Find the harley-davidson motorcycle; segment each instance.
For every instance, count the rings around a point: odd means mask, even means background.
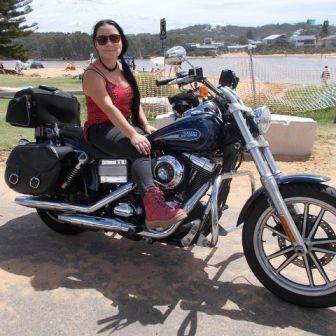
[[[263,135],[269,127],[271,116],[268,108],[264,106],[253,110],[244,104],[235,89],[239,80],[232,70],[222,70],[218,87],[204,77],[202,68],[196,68],[187,60],[185,50],[181,47],[174,47],[166,52],[166,63],[171,65],[186,62],[191,66],[189,71],[176,73],[176,77],[156,81],[158,85],[172,85],[182,91],[169,98],[176,115],[175,121],[148,135],[152,148],[152,164],[155,183],[161,188],[169,205],[182,207],[188,216],[185,220],[166,229],[147,229],[144,224],[144,207],[126,160],[108,155],[92,145],[85,142],[79,122],[79,105],[75,97],[57,89],[43,86],[19,91],[9,103],[6,118],[12,125],[35,128],[35,143],[22,139],[9,155],[6,166],[5,177],[8,186],[18,192],[27,195],[16,197],[15,202],[20,205],[35,208],[42,221],[51,229],[62,234],[77,234],[86,230],[114,232],[132,240],[144,240],[149,243],[162,242],[182,247],[197,245],[211,248],[216,245],[219,235],[224,236],[231,231],[219,225],[219,221],[228,207],[226,203],[232,179],[238,176],[246,175],[250,177],[252,194],[241,210],[236,226],[242,226],[242,242],[245,256],[252,271],[262,284],[280,298],[298,305],[313,307],[326,307],[336,305],[336,190],[326,184],[328,177],[312,175],[282,175],[273,157],[268,144]],[[255,190],[252,172],[238,170],[245,154],[250,154],[260,175],[261,187]]]

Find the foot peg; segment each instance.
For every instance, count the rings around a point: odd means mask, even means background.
[[[190,246],[190,245],[198,232],[201,222],[200,220],[195,220],[190,223],[191,224],[191,228],[187,234],[181,241],[183,247],[187,247]]]

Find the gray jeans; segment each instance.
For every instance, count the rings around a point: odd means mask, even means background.
[[[127,137],[120,132],[121,131],[109,123],[92,125],[88,130],[88,138],[89,142],[107,154],[115,155],[123,159],[131,161],[131,172],[133,180],[137,185],[141,194],[144,195],[148,189],[155,186],[153,179],[151,163],[151,159],[149,155],[147,156],[139,153]],[[137,132],[141,134],[145,134],[143,130],[137,127],[136,128]]]

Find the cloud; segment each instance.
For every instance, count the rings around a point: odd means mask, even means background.
[[[154,20],[157,18],[152,15],[148,14],[142,14],[137,16],[136,15],[135,19],[140,20],[145,20],[143,21],[150,20]]]
[[[76,20],[72,21],[72,23],[71,21],[70,26],[75,27],[80,27],[81,25],[80,21]]]
[[[41,32],[56,31],[69,32],[80,29],[84,32],[91,32],[93,26],[98,20],[108,18],[115,20],[125,29],[126,33],[158,33],[160,18],[167,18],[167,29],[176,29],[197,24],[210,24],[248,26],[259,26],[272,23],[285,23],[304,22],[309,18],[316,19],[318,23],[328,19],[331,25],[336,21],[334,0],[298,0],[294,2],[290,0],[273,1],[267,0],[252,1],[248,0],[207,0],[207,2],[195,5],[195,0],[170,0],[168,5],[158,6],[160,0],[37,0],[33,0],[31,4],[33,12],[27,15],[27,23],[37,22]]]
[[[220,8],[224,10],[223,14],[225,17],[225,9],[227,9],[230,7],[237,7],[244,8],[244,6],[249,5],[252,3],[248,0],[232,0],[230,1],[209,1],[207,2],[207,6],[218,9],[219,8]],[[253,5],[257,5],[257,3],[253,1]]]

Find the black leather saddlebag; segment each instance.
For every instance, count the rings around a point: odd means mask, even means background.
[[[7,159],[5,173],[5,180],[8,186],[18,193],[33,195],[38,195],[52,193],[55,189],[59,180],[62,165],[62,161],[66,157],[72,155],[73,151],[72,147],[65,146],[57,147],[45,144],[29,144],[25,145],[20,145],[14,148]]]
[[[10,101],[7,108],[6,121],[7,122],[14,126],[34,128],[40,125],[56,123],[62,127],[62,125],[69,125],[80,126],[80,105],[76,97],[71,94],[53,87],[40,86],[36,88],[29,88],[18,91]]]

